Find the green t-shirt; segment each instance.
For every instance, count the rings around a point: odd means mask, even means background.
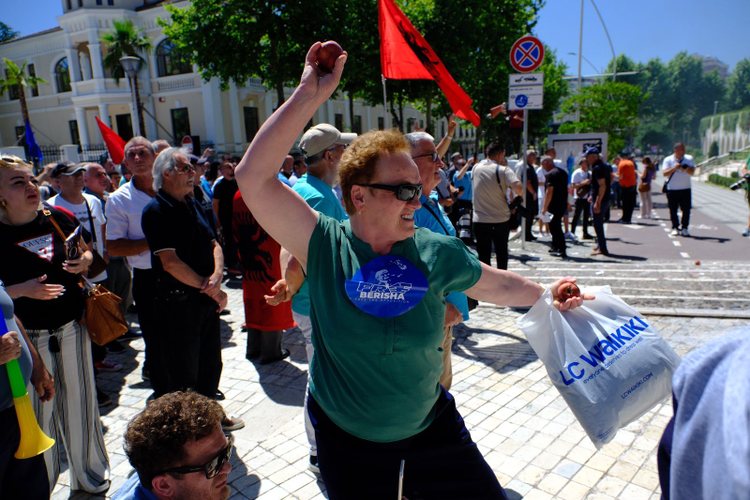
[[[442,371],[442,351],[445,293],[468,289],[479,280],[481,273],[480,262],[459,239],[418,228],[414,237],[396,243],[389,254],[406,258],[426,276],[429,285],[427,293],[413,309],[393,318],[380,318],[361,311],[347,297],[344,284],[361,267],[378,256],[369,245],[353,235],[349,221],[342,223],[321,214],[309,244],[307,270],[311,301],[312,341],[316,353],[310,367],[310,392],[332,421],[347,432],[357,437],[376,442],[392,442],[410,437],[425,429],[435,417],[431,411],[439,395],[439,378]]]

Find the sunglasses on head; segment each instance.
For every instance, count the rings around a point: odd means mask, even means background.
[[[416,159],[424,157],[430,157],[431,161],[433,162],[437,162],[440,158],[439,154],[437,152],[433,152],[431,153],[427,153],[411,157],[413,158],[411,159]]]
[[[164,474],[168,473],[177,474],[183,474],[199,472],[203,472],[206,478],[207,479],[211,479],[218,475],[223,467],[230,459],[234,441],[234,437],[231,435],[227,435],[227,446],[208,462],[200,466],[183,466],[166,469],[157,474]]]
[[[396,198],[401,201],[410,201],[422,194],[422,184],[404,184],[392,185],[386,184],[372,183],[370,184],[359,184],[360,186],[367,187],[389,191],[395,194]]]

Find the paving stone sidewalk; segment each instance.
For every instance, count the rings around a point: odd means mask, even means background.
[[[656,459],[657,442],[672,412],[668,399],[618,433],[614,441],[597,451],[547,377],[544,368],[514,323],[520,314],[510,309],[480,305],[469,322],[457,328],[453,352],[454,380],[452,391],[474,439],[511,498],[540,499],[659,499]],[[222,403],[228,413],[243,417],[248,426],[235,433],[236,453],[233,457],[230,481],[233,498],[287,499],[325,499],[324,487],[308,469],[308,451],[303,427],[302,408],[307,372],[303,341],[298,331],[291,331],[284,341],[292,353],[288,360],[260,367],[244,359],[246,336],[242,331],[242,294],[238,281],[228,282],[231,314],[222,317],[224,370],[220,387],[228,398]],[[143,408],[151,390],[141,379],[143,341],[135,339],[124,353],[109,355],[124,366],[122,372],[99,375],[102,388],[112,395],[115,405],[101,414],[111,465],[112,493],[123,483],[132,470],[124,454],[122,437],[128,421]],[[748,321],[649,317],[680,356],[721,334],[724,329]],[[59,499],[70,497],[68,471],[61,476],[52,498]],[[73,498],[89,498],[76,493]]]

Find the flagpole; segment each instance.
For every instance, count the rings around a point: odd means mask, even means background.
[[[387,131],[388,127],[388,117],[389,113],[388,112],[387,101],[386,80],[385,76],[381,73],[381,79],[383,91],[384,114],[384,127]]]

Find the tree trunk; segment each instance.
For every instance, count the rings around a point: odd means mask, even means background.
[[[276,107],[277,110],[285,101],[284,88],[284,86],[283,81],[275,81],[275,85],[277,94],[277,99],[278,103]]]
[[[29,124],[30,126],[30,122],[28,109],[25,95],[25,91],[23,85],[18,85],[19,95],[20,106],[21,106],[22,117],[24,121],[24,125]]]
[[[136,109],[137,119],[139,124],[140,132],[141,136],[147,137],[147,133],[145,127],[139,90],[139,86],[137,72],[133,78],[132,82],[134,90],[135,95]]]

